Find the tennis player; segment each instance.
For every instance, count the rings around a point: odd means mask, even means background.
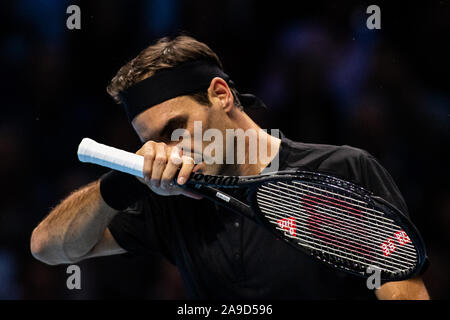
[[[181,186],[194,170],[209,174],[236,175],[257,175],[276,161],[279,170],[298,168],[329,173],[357,183],[392,203],[402,211],[407,213],[407,207],[398,189],[387,171],[367,152],[353,147],[311,144],[292,141],[285,137],[278,138],[262,131],[246,113],[247,109],[264,107],[263,103],[253,95],[239,94],[229,76],[223,72],[219,57],[206,45],[188,36],[179,36],[173,39],[163,38],[144,50],[134,59],[121,68],[108,87],[109,94],[124,107],[129,120],[143,143],[142,148],[136,152],[144,157],[144,180],[112,170],[98,180],[74,192],[60,203],[33,231],[31,239],[31,253],[39,260],[51,265],[75,263],[88,258],[118,254],[135,255],[159,254],[176,266],[180,272],[188,298],[213,299],[374,299],[430,299],[421,277],[403,281],[383,283],[375,292],[367,288],[366,280],[337,271],[319,263],[296,251],[253,222],[182,189],[172,182],[176,179]],[[172,132],[180,128],[194,136],[194,122],[202,123],[202,130],[217,129],[225,138],[227,129],[253,129],[266,138],[270,156],[266,162],[259,158],[253,163],[196,163],[194,159],[208,143],[204,141],[181,145],[172,139]],[[237,149],[236,144],[226,144],[222,157]],[[245,149],[245,159],[249,159],[249,150]]]

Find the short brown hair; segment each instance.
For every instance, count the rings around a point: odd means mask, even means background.
[[[107,87],[107,91],[114,99],[118,103],[120,103],[119,93],[137,83],[151,76],[159,70],[174,67],[185,62],[197,60],[205,60],[213,63],[223,70],[222,63],[216,54],[205,44],[185,35],[180,35],[171,40],[170,38],[166,37],[160,39],[154,44],[141,51],[137,56],[120,69]],[[206,105],[211,105],[206,91],[195,93],[190,95],[199,103]],[[235,104],[240,106],[236,90],[231,88],[235,100]]]

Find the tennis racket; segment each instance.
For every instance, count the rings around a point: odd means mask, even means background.
[[[313,258],[339,270],[362,277],[369,277],[368,267],[379,270],[381,279],[389,281],[397,281],[409,278],[420,273],[427,258],[424,243],[417,229],[409,219],[391,204],[361,187],[347,181],[322,173],[302,171],[281,171],[257,176],[220,176],[192,173],[185,186],[206,198],[226,207],[251,219],[264,226],[280,239]],[[93,163],[143,178],[143,170],[144,157],[98,143],[85,137],[79,145],[78,156],[80,161]],[[247,188],[247,199],[245,203],[225,192],[226,188]]]

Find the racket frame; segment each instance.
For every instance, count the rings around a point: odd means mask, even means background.
[[[257,197],[259,187],[265,183],[297,180],[320,187],[324,185],[330,187],[341,189],[346,195],[366,202],[373,208],[383,212],[385,217],[394,221],[408,235],[415,249],[417,261],[413,269],[393,274],[389,272],[381,271],[380,278],[386,281],[398,281],[410,278],[420,273],[427,260],[424,242],[419,232],[410,219],[394,206],[366,189],[354,183],[323,173],[298,170],[289,170],[253,176],[237,176],[233,177],[205,175],[195,178],[196,172],[187,183],[207,198],[262,225],[277,238],[282,240],[286,243],[332,268],[364,278],[370,276],[365,268],[360,267],[360,271],[325,259],[320,256],[320,250],[309,250],[301,245],[297,244],[298,240],[286,236],[284,232],[277,229],[265,216],[259,208]],[[247,196],[248,205],[230,195],[219,188],[241,188],[248,187]],[[215,181],[225,181],[225,184],[211,183]]]

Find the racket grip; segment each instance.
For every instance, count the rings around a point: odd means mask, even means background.
[[[89,138],[84,138],[79,145],[77,153],[78,155],[78,159],[82,162],[95,164],[143,178],[143,173],[144,157],[136,154],[105,145],[97,142]]]

